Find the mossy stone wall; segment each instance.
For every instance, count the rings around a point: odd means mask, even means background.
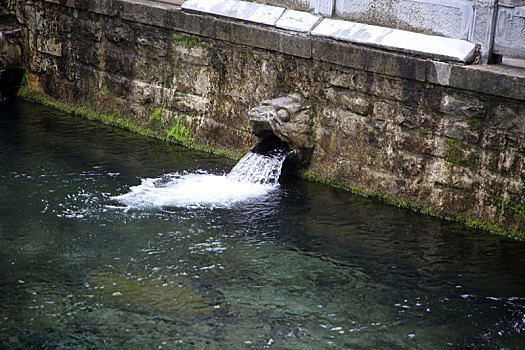
[[[23,37],[27,76],[26,96],[82,115],[105,116],[103,120],[150,135],[172,140],[189,146],[237,157],[252,147],[257,140],[249,131],[247,111],[264,100],[297,91],[312,103],[315,145],[309,167],[298,172],[303,176],[333,184],[432,214],[462,220],[471,224],[525,238],[525,73],[482,66],[465,66],[404,55],[322,39],[311,38],[281,30],[218,18],[186,13],[174,5],[144,1],[117,0],[88,2],[74,1],[27,1],[13,3],[19,22],[24,26]]]

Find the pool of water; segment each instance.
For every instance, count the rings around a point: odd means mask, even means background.
[[[229,173],[235,162],[87,121],[16,99],[0,104],[0,348],[13,349],[44,348],[162,348],[201,349],[228,348],[325,349],[524,349],[525,339],[525,245],[450,222],[399,209],[340,190],[283,175],[278,186],[221,194],[223,175]],[[206,189],[192,181],[209,177],[219,182]],[[201,190],[192,197],[192,188]]]

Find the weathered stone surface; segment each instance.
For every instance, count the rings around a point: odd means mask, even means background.
[[[0,70],[3,70],[7,68],[20,68],[23,66],[22,57],[22,51],[20,39],[20,33],[21,29],[4,25],[0,25]]]
[[[429,66],[427,80],[432,83],[474,92],[484,95],[490,95],[523,101],[525,98],[525,70],[518,68],[490,65],[472,65],[467,67],[459,65],[447,65],[441,62],[432,62]]]
[[[166,2],[137,0],[125,0],[123,1],[115,1],[116,8],[118,15],[121,19],[133,22],[147,24],[151,24],[152,21],[155,21],[157,26],[172,27],[175,25],[179,17],[177,13],[180,9],[178,5]]]
[[[311,58],[311,42],[307,36],[299,34],[286,34],[280,34],[280,44],[279,51],[285,54],[300,57],[307,58]]]
[[[324,39],[316,39],[312,41],[312,58],[342,66],[347,67],[363,69],[371,72],[398,76],[404,78],[421,81],[426,81],[426,65],[428,64],[426,60],[411,58],[404,55],[388,52],[368,49],[348,43],[343,43],[328,41]]]
[[[475,118],[483,118],[486,113],[486,109],[482,102],[478,99],[472,97],[467,100],[450,95],[443,95],[441,102],[441,111],[452,116],[460,117]]]
[[[22,34],[22,28],[16,21],[15,16],[6,8],[0,4],[0,96],[13,96],[19,88],[24,74],[24,63],[22,57],[22,44],[21,40]]]
[[[331,87],[324,90],[324,94],[329,101],[344,108],[346,108],[358,114],[364,115],[368,115],[371,105],[369,97],[363,94],[344,89],[340,89],[333,87]]]

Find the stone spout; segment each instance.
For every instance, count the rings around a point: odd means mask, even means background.
[[[312,131],[312,122],[310,116],[310,107],[306,105],[304,99],[300,94],[293,93],[286,96],[262,101],[261,105],[251,109],[248,113],[250,126],[253,134],[262,140],[269,136],[274,135],[296,150],[309,150],[313,148]]]

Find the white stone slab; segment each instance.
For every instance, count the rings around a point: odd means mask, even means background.
[[[184,9],[198,12],[202,12],[220,16],[228,17],[246,21],[268,25],[274,25],[286,9],[279,7],[235,0],[187,0],[181,7]]]
[[[330,19],[325,19],[310,33],[314,36],[327,37],[340,40],[382,48],[390,50],[416,54],[437,59],[465,62],[469,62],[473,60],[475,53],[475,45],[469,42],[461,40],[429,35],[384,27],[363,24],[354,22]]]
[[[296,31],[301,32],[309,32],[313,29],[314,25],[322,19],[322,17],[314,15],[310,13],[299,11],[287,9],[284,13],[276,23],[276,27],[284,29]]]

